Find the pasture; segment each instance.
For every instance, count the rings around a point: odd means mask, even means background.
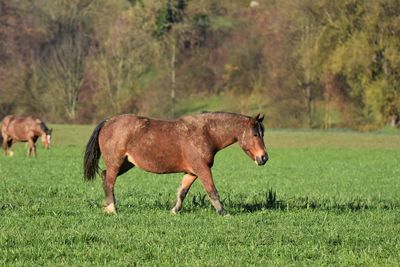
[[[25,158],[25,144],[16,144],[14,158],[0,156],[0,266],[90,266],[94,265],[141,266],[169,265],[210,266],[260,266],[323,265],[400,266],[400,135],[396,133],[375,133],[333,132],[290,130],[266,130],[266,143],[269,150],[270,160],[264,167],[258,167],[235,145],[218,153],[213,170],[215,182],[226,208],[232,216],[222,217],[216,215],[200,184],[197,180],[186,198],[181,214],[173,215],[168,211],[173,205],[182,174],[156,175],[133,169],[117,179],[116,191],[118,214],[114,216],[102,214],[103,190],[99,176],[94,182],[83,182],[82,166],[83,150],[94,126],[51,125],[54,129],[53,148],[47,152],[38,144],[38,158]]]

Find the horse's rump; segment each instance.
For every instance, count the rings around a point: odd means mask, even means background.
[[[5,117],[3,120],[2,127],[0,129],[0,144],[1,146],[4,140],[3,135],[3,126],[6,130],[7,125],[8,127],[9,120],[6,121],[6,125],[4,122]],[[6,140],[7,144],[8,149],[10,147],[11,147],[13,140],[14,139],[9,138],[11,139]]]
[[[7,115],[9,116],[4,117],[2,121],[1,131],[3,132],[7,129],[10,122],[13,118],[13,115]]]

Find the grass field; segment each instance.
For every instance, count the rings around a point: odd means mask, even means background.
[[[54,148],[47,153],[40,144],[37,159],[25,158],[25,144],[16,145],[14,159],[0,157],[0,266],[83,266],[104,265],[131,266],[180,265],[201,266],[290,266],[294,265],[385,266],[400,266],[400,137],[399,133],[383,134],[365,134],[350,132],[332,132],[289,130],[266,130],[266,141],[269,147],[270,160],[265,167],[257,167],[236,145],[217,154],[213,171],[217,187],[231,217],[218,217],[209,203],[199,182],[195,183],[186,200],[181,214],[175,216],[169,213],[175,199],[175,194],[181,178],[181,174],[155,175],[135,169],[117,179],[116,194],[119,212],[115,217],[102,214],[101,208],[103,193],[99,177],[92,183],[84,182],[82,176],[82,157],[85,144],[94,126],[72,126],[54,125]]]

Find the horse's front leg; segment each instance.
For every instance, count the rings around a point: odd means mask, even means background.
[[[33,140],[31,139],[29,139],[28,142],[27,158],[28,157],[30,157],[32,153],[33,151],[36,158],[37,156],[35,146],[35,144]]]
[[[220,215],[226,215],[227,213],[224,209],[223,205],[220,200],[219,195],[215,186],[210,168],[207,167],[202,170],[198,171],[198,176],[202,183],[204,188],[206,191],[212,204],[216,210],[216,212]]]
[[[183,177],[180,187],[178,189],[177,196],[177,200],[175,205],[172,209],[171,212],[175,214],[181,210],[182,206],[182,204],[190,188],[193,183],[197,178],[197,176],[189,174],[185,174]]]
[[[36,145],[34,141],[32,148],[33,153],[35,157],[36,159],[37,157]]]

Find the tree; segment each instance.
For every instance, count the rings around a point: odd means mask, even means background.
[[[334,30],[339,33],[336,39],[336,44],[331,53],[326,69],[333,74],[345,76],[351,90],[351,95],[360,99],[361,107],[364,111],[364,121],[374,122],[382,125],[386,123],[395,124],[399,119],[400,109],[399,100],[400,84],[398,80],[400,63],[398,55],[400,46],[399,29],[396,23],[397,15],[400,10],[395,1],[371,1],[359,2],[345,1],[338,12],[336,17],[329,16],[329,22]]]
[[[11,113],[38,113],[43,112],[36,90],[36,69],[37,53],[40,48],[42,37],[44,39],[46,32],[41,29],[42,23],[37,17],[36,11],[30,2],[8,1],[0,0],[0,100],[0,117],[4,116]]]
[[[96,77],[95,85],[98,89],[95,96],[97,109],[100,117],[108,116],[111,114],[120,114],[126,112],[137,112],[139,107],[137,105],[139,93],[142,89],[139,84],[140,79],[149,72],[158,57],[158,44],[153,42],[152,30],[153,24],[148,22],[153,19],[153,12],[149,9],[145,9],[143,5],[124,6],[107,6],[107,10],[99,10],[101,15],[103,11],[108,13],[110,8],[114,8],[114,15],[106,25],[100,24],[95,25],[95,30],[97,34],[97,39],[101,40],[101,43],[92,57],[88,66]]]
[[[159,39],[163,39],[164,45],[170,56],[170,79],[171,83],[170,86],[171,112],[170,116],[175,117],[176,90],[176,70],[177,54],[179,35],[182,34],[184,27],[183,23],[184,19],[184,12],[187,6],[187,0],[168,0],[164,6],[159,9],[158,14],[156,18],[155,28],[153,33],[155,37]]]
[[[90,36],[90,21],[91,0],[77,0],[75,1],[64,1],[59,4],[61,5],[54,10],[59,13],[49,15],[51,25],[55,25],[52,36],[44,46],[42,57],[42,73],[48,84],[49,88],[49,93],[54,101],[51,102],[53,109],[58,111],[61,117],[70,121],[74,121],[76,117],[78,105],[78,98],[83,82],[86,58],[88,57],[92,43]],[[59,110],[59,105],[65,110]],[[66,116],[63,115],[64,111]]]

